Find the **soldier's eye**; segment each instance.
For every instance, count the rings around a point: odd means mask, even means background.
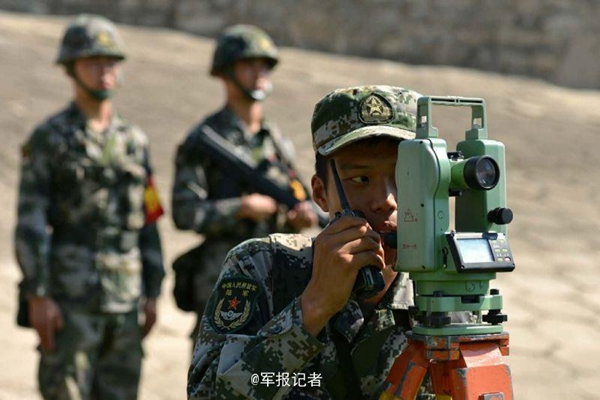
[[[351,181],[355,183],[368,183],[369,181],[368,177],[364,176],[359,176],[351,178],[350,179]]]

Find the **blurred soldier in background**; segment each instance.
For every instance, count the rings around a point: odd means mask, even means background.
[[[259,28],[247,25],[235,25],[226,30],[218,37],[210,74],[223,80],[226,97],[225,107],[208,117],[193,129],[178,150],[176,160],[176,173],[172,198],[173,217],[177,228],[184,230],[193,230],[205,236],[203,244],[178,258],[173,265],[176,275],[175,297],[179,308],[197,313],[199,321],[227,253],[234,246],[247,239],[275,232],[295,232],[315,225],[318,219],[311,201],[302,201],[291,209],[285,209],[273,198],[257,192],[251,180],[235,175],[229,166],[215,158],[202,142],[208,129],[226,140],[231,149],[249,156],[259,167],[256,172],[274,181],[293,187],[296,199],[305,200],[308,195],[298,179],[291,162],[293,156],[290,142],[283,137],[275,127],[263,119],[263,101],[271,91],[270,73],[278,62],[277,49],[270,37]],[[191,334],[195,341],[198,323]]]
[[[164,273],[161,247],[156,221],[163,212],[152,182],[147,136],[116,113],[111,97],[118,84],[121,61],[125,59],[123,43],[114,25],[102,17],[81,15],[66,30],[57,60],[73,83],[74,101],[65,109],[37,127],[22,149],[22,164],[16,233],[16,255],[24,276],[21,286],[22,297],[27,303],[28,316],[21,312],[20,324],[30,324],[38,333],[40,340],[39,386],[44,399],[135,399],[137,395],[142,355],[141,341],[156,322],[156,303]],[[142,321],[138,320],[138,306],[143,310]]]

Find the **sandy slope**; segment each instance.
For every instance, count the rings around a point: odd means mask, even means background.
[[[337,87],[376,83],[411,87],[423,93],[483,97],[487,100],[490,135],[507,145],[509,202],[517,217],[511,227],[511,241],[518,265],[515,273],[500,277],[498,284],[505,296],[505,311],[509,314],[512,352],[510,359],[518,399],[549,398],[593,399],[600,390],[597,369],[600,364],[600,295],[596,289],[600,284],[600,254],[599,169],[594,146],[600,132],[600,92],[563,89],[539,81],[454,68],[415,67],[391,62],[332,56],[284,48],[281,67],[274,77],[276,90],[268,102],[268,112],[297,145],[298,165],[305,178],[311,174],[313,161],[308,124],[314,103],[323,95]],[[65,19],[0,13],[0,227],[0,338],[0,399],[35,399],[36,339],[32,332],[14,327],[15,285],[19,275],[12,256],[12,231],[14,224],[19,147],[36,123],[63,106],[71,94],[68,82],[60,70],[52,65]],[[127,64],[125,85],[117,99],[121,113],[141,126],[150,136],[157,181],[164,203],[168,206],[174,149],[189,127],[203,115],[222,105],[219,83],[206,77],[213,45],[209,41],[170,31],[122,27],[132,57]],[[187,335],[192,323],[191,317],[178,311],[169,295],[173,280],[168,276],[160,309],[160,323],[145,345],[147,355],[141,394],[142,399],[183,399],[190,350]],[[437,110],[434,117],[442,136],[456,143],[468,123],[468,112]],[[194,235],[175,231],[168,217],[161,221],[167,263],[195,241]]]

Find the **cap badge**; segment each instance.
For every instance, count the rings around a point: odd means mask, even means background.
[[[269,51],[271,48],[271,44],[269,40],[265,37],[261,37],[258,42],[258,46],[259,50],[264,51]]]
[[[114,42],[112,38],[108,32],[104,31],[100,31],[96,38],[97,41],[101,46],[106,47],[110,47],[114,45]]]
[[[371,94],[361,103],[359,116],[361,121],[367,124],[379,124],[391,121],[393,116],[392,108],[388,101],[384,98],[375,94]]]

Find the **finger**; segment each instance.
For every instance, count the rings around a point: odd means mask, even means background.
[[[310,215],[308,211],[308,210],[300,208],[301,209],[296,209],[290,210],[300,219],[305,219]]]
[[[309,227],[313,225],[314,220],[310,215],[303,219],[303,222],[305,227]]]
[[[303,209],[298,212],[301,217],[307,220],[310,220],[312,217],[314,213],[312,210],[313,209],[305,209],[307,208]]]
[[[365,237],[370,237],[373,241],[378,242],[380,241],[380,235],[376,232],[371,229],[368,223],[364,222],[364,223],[348,227],[348,228],[342,231],[331,234],[327,236],[327,240],[328,240],[335,244],[336,242],[339,246],[343,246],[346,243]]]
[[[298,214],[296,210],[294,208],[293,210],[289,210],[287,213],[287,219],[289,220],[293,220],[297,218]]]
[[[300,218],[297,223],[297,226],[300,228],[307,228],[311,226],[312,224],[310,220],[305,218]]]
[[[47,351],[52,351],[54,348],[53,325],[50,321],[48,321],[41,326],[38,332],[40,339],[40,343],[42,348]]]
[[[295,209],[299,212],[304,213],[308,212],[311,208],[311,206],[307,201],[299,203],[295,206]]]
[[[55,348],[55,332],[56,330],[55,323],[51,323],[53,324],[49,324],[49,327],[47,335],[47,339],[48,347],[49,351],[53,351]]]
[[[349,254],[357,254],[363,252],[374,252],[383,255],[383,249],[379,241],[374,240],[372,237],[367,236],[359,238],[346,243],[340,248],[340,251]]]
[[[276,202],[274,198],[270,196],[266,195],[258,194],[260,197],[266,201]]]
[[[41,325],[39,319],[37,318],[37,314],[33,313],[30,310],[29,317],[29,322],[32,327],[37,331],[39,332],[41,328]]]
[[[323,233],[328,234],[334,234],[339,233],[345,230],[362,225],[370,228],[369,224],[364,218],[352,216],[343,216],[331,222],[323,231]]]
[[[64,327],[64,321],[61,313],[60,310],[57,310],[57,313],[55,319],[55,324],[56,330],[62,330]]]
[[[381,270],[385,269],[385,262],[382,256],[374,252],[361,252],[353,255],[349,266],[357,271],[364,267],[369,266],[373,266]]]
[[[148,321],[146,321],[142,329],[142,338],[145,338],[149,333],[152,327],[152,323],[151,325]]]
[[[369,226],[369,228],[365,236],[370,238],[377,242],[382,243],[382,239],[380,233],[379,233],[375,231]]]
[[[143,329],[142,337],[144,337],[149,334],[155,324],[156,320],[156,318],[155,316],[151,316],[153,317],[147,315],[146,318]]]
[[[277,208],[277,201],[273,198],[265,195],[266,199],[272,208]]]

